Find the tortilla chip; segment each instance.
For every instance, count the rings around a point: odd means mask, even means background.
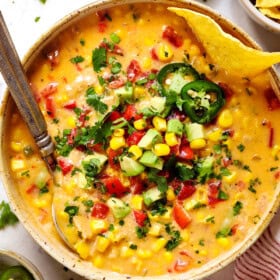
[[[259,8],[260,12],[266,16],[270,17],[271,18],[280,20],[280,6],[279,8],[275,7],[276,8]]]
[[[264,8],[275,7],[280,6],[280,0],[257,0],[256,3],[256,7]]]
[[[225,33],[215,21],[209,17],[187,9],[183,9],[172,7],[169,8],[169,10],[184,18],[192,29],[197,38],[202,44],[206,52],[215,64],[229,73],[237,76],[248,77],[257,75],[274,64],[280,62],[280,52],[271,53],[253,49],[244,45],[240,41],[229,34]]]

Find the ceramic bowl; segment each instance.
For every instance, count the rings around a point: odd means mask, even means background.
[[[11,204],[17,215],[27,230],[38,244],[49,254],[66,267],[84,277],[88,279],[103,280],[120,280],[131,279],[138,280],[147,278],[139,276],[129,276],[123,275],[93,267],[91,263],[82,260],[63,243],[54,232],[45,231],[38,223],[33,216],[28,206],[21,197],[19,190],[14,185],[13,179],[9,167],[9,159],[5,147],[5,131],[8,131],[7,122],[11,115],[12,107],[15,106],[10,95],[6,92],[2,108],[2,116],[0,122],[0,130],[1,134],[0,143],[1,157],[0,161],[4,185]],[[260,222],[250,231],[247,237],[236,246],[226,253],[209,262],[205,265],[199,268],[191,270],[185,273],[171,276],[167,274],[160,276],[149,277],[149,280],[178,280],[189,279],[196,280],[204,278],[224,267],[233,261],[254,243],[264,230],[271,220],[279,204],[280,185],[275,190],[275,197],[270,203],[268,209],[261,218]],[[132,0],[114,1],[106,0],[95,2],[72,13],[58,23],[33,46],[23,61],[25,69],[28,69],[36,57],[60,32],[71,25],[74,21],[78,20],[91,13],[121,4],[141,2],[151,2],[151,0]],[[259,49],[259,46],[247,35],[232,23],[211,9],[203,5],[193,1],[175,0],[152,0],[153,3],[165,3],[171,6],[176,6],[191,9],[207,15],[214,19],[225,31],[231,34],[240,40],[246,45]],[[271,73],[275,75],[275,71],[271,68]]]
[[[280,34],[280,23],[275,21],[264,15],[258,10],[250,0],[239,0],[242,6],[247,13],[254,21],[262,26],[266,29],[274,33],[276,33]]]
[[[43,280],[43,278],[39,271],[37,269],[32,263],[22,256],[12,251],[0,250],[0,273],[2,269],[11,266],[20,265],[26,268],[32,275],[34,279],[35,280]]]

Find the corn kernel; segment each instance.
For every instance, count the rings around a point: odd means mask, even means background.
[[[152,236],[159,236],[162,229],[162,225],[159,223],[154,222],[149,229],[149,230],[148,234]]]
[[[188,200],[184,202],[184,208],[187,210],[191,210],[200,202],[195,199],[190,199],[192,200]]]
[[[157,241],[153,242],[152,247],[153,252],[158,252],[166,245],[167,241],[165,238],[162,237],[157,239],[155,240]]]
[[[151,69],[152,61],[150,57],[144,57],[143,59],[142,66],[143,68],[148,70]],[[151,44],[148,45],[151,45],[154,43],[152,41]]]
[[[100,219],[92,219],[90,222],[90,226],[93,233],[93,234],[97,234],[96,235],[102,232],[107,230],[108,229],[108,225],[107,221]]]
[[[136,210],[142,210],[143,206],[143,197],[141,195],[135,194],[137,195],[133,195],[131,199],[131,203],[130,203],[132,208]]]
[[[144,87],[140,86],[135,86],[134,91],[134,96],[135,98],[144,97],[142,96],[146,94],[146,89]]]
[[[244,193],[243,192],[239,192],[235,194],[234,199],[237,201],[244,198]]]
[[[237,177],[237,173],[235,171],[231,171],[231,174],[223,177],[225,181],[226,182],[230,184],[234,183]]]
[[[166,209],[167,211],[161,216],[160,217],[165,220],[170,220],[172,212],[172,208],[171,207],[167,207]]]
[[[76,244],[79,239],[78,233],[75,227],[65,227],[64,231],[65,237],[66,237],[68,242],[71,244]],[[68,217],[67,218],[68,221],[69,217],[69,216],[65,213]]]
[[[125,33],[123,29],[118,29],[118,31],[117,29],[115,33],[120,37],[118,38],[123,39],[125,37],[126,33],[126,31]]]
[[[225,237],[221,237],[217,239],[218,244],[225,248],[228,248],[230,246],[230,242],[229,238]]]
[[[188,53],[191,57],[194,56],[199,56],[200,54],[200,49],[197,45],[193,44],[191,44],[191,46],[189,48]]]
[[[135,268],[138,273],[142,268],[143,264],[143,262],[136,257],[134,257],[131,259],[131,263],[135,265],[136,268]]]
[[[101,252],[101,253],[105,252],[107,248],[108,248],[110,244],[110,240],[107,238],[103,236],[97,236],[96,239],[96,247],[97,251]]]
[[[213,256],[216,257],[220,254],[220,250],[218,248],[214,248],[212,251]]]
[[[218,118],[218,125],[223,128],[229,128],[233,123],[233,118],[231,112],[227,109],[226,109],[222,111]]]
[[[166,197],[168,201],[174,201],[176,197],[176,196],[173,189],[172,188],[168,188],[167,192],[166,193]]]
[[[250,183],[250,182],[253,178],[253,174],[250,172],[246,172],[245,177],[244,175],[243,181],[246,183]]]
[[[24,160],[20,159],[12,158],[11,161],[11,167],[12,171],[17,171],[22,170],[26,168],[26,164]]]
[[[280,146],[278,145],[274,145],[272,148],[271,154],[274,158],[279,154],[280,150]]]
[[[134,128],[138,130],[142,130],[146,128],[147,126],[146,120],[144,119],[140,119],[135,121],[134,120],[133,126],[134,124]]]
[[[186,230],[182,230],[181,235],[181,236],[184,242],[185,240],[185,242],[189,241],[190,237],[188,230],[184,229]]]
[[[94,89],[96,93],[97,94],[101,95],[102,94],[104,90],[103,85],[102,87],[99,83],[95,85],[94,88]]]
[[[87,259],[89,255],[90,251],[89,245],[84,241],[78,241],[80,242],[76,243],[74,247],[82,259]]]
[[[199,250],[199,255],[203,256],[207,256],[208,255],[208,251],[204,249],[203,250]]]
[[[222,134],[222,130],[218,128],[218,129],[213,130],[211,131],[206,135],[207,139],[211,140],[209,141],[218,142],[221,138]]]
[[[64,188],[67,194],[71,195],[72,193],[73,195],[74,189],[78,186],[75,184],[76,183],[72,181],[70,182],[64,186]]]
[[[11,149],[16,152],[18,152],[22,151],[23,147],[23,146],[21,142],[12,141],[10,147],[11,145]]]
[[[190,147],[193,149],[201,149],[205,147],[206,145],[206,140],[202,138],[198,138],[200,139],[195,139],[190,142]]]
[[[62,94],[55,95],[55,103],[58,105],[62,105],[66,103],[69,99],[68,94],[66,93],[60,93]]]
[[[137,256],[142,259],[147,259],[152,257],[152,252],[151,250],[143,249],[142,250],[141,248],[137,250]]]
[[[173,51],[170,46],[169,46],[165,44],[159,44],[159,45],[156,49],[156,53],[158,57],[159,60],[163,62],[167,62],[171,61],[174,55]]]
[[[134,255],[134,250],[133,250],[127,246],[122,246],[120,250],[120,256],[123,258],[128,258]]]
[[[232,139],[228,139],[222,142],[224,143],[222,144],[227,145],[227,147],[231,150],[233,148],[233,144],[234,144]]]
[[[115,136],[111,138],[110,143],[110,148],[114,150],[118,150],[120,148],[125,146],[126,144],[124,137],[115,137]]]
[[[163,256],[164,258],[167,262],[171,262],[173,259],[173,254],[170,252],[166,252],[168,251],[164,252]]]
[[[118,137],[124,136],[125,132],[125,130],[121,128],[117,129],[115,129],[113,133],[113,136]]]
[[[76,124],[75,118],[72,116],[70,116],[67,120],[68,127],[71,128],[75,128]]]
[[[165,119],[157,116],[155,116],[152,121],[153,125],[154,125],[155,129],[161,132],[162,132],[166,131],[167,127],[167,124]]]
[[[170,147],[166,144],[160,143],[156,144],[155,144],[153,148],[153,152],[158,156],[165,156],[169,155],[170,151]]]
[[[96,255],[93,259],[92,263],[93,263],[94,266],[98,268],[102,268],[104,264],[104,258],[100,255]]]
[[[129,153],[132,154],[132,159],[136,160],[140,158],[141,157],[143,153],[141,148],[137,145],[132,145],[128,150]]]
[[[179,143],[175,133],[173,132],[169,132],[165,134],[165,140],[166,144],[170,146],[171,147],[172,147],[178,144]]]

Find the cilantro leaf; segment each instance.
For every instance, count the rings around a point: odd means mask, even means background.
[[[9,204],[4,201],[3,200],[0,204],[0,229],[2,229],[7,226],[10,225],[14,225],[17,221],[18,223],[18,219],[15,215],[11,210]]]
[[[89,87],[86,92],[86,100],[87,104],[93,107],[94,109],[102,114],[103,114],[107,111],[108,107],[107,104],[106,104],[102,102],[100,97],[96,94],[93,88],[94,87]]]
[[[168,187],[167,181],[165,177],[157,175],[157,170],[152,169],[152,170],[149,171],[147,175],[148,175],[148,180],[156,184],[159,190],[159,191],[163,193],[167,191]]]
[[[242,202],[238,201],[234,204],[233,209],[233,216],[235,216],[239,215],[241,210],[243,207],[243,206]]]
[[[73,217],[77,215],[79,211],[79,207],[77,206],[66,206],[64,210],[64,212],[68,214],[69,218],[69,223],[72,224],[73,222]]]
[[[76,56],[70,59],[70,61],[71,63],[76,64],[84,61],[84,57],[80,56]]]
[[[97,48],[95,48],[92,53],[92,62],[94,71],[99,72],[100,72],[101,68],[107,66],[107,52],[105,48],[101,47]]]

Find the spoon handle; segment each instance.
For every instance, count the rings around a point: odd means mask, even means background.
[[[50,157],[54,150],[54,145],[47,131],[47,126],[41,111],[35,99],[30,86],[28,82],[17,52],[13,43],[1,12],[0,10],[0,70],[5,81],[9,88],[11,94],[25,122],[26,122],[33,137],[40,150],[42,156],[48,159],[47,163],[49,164]]]

